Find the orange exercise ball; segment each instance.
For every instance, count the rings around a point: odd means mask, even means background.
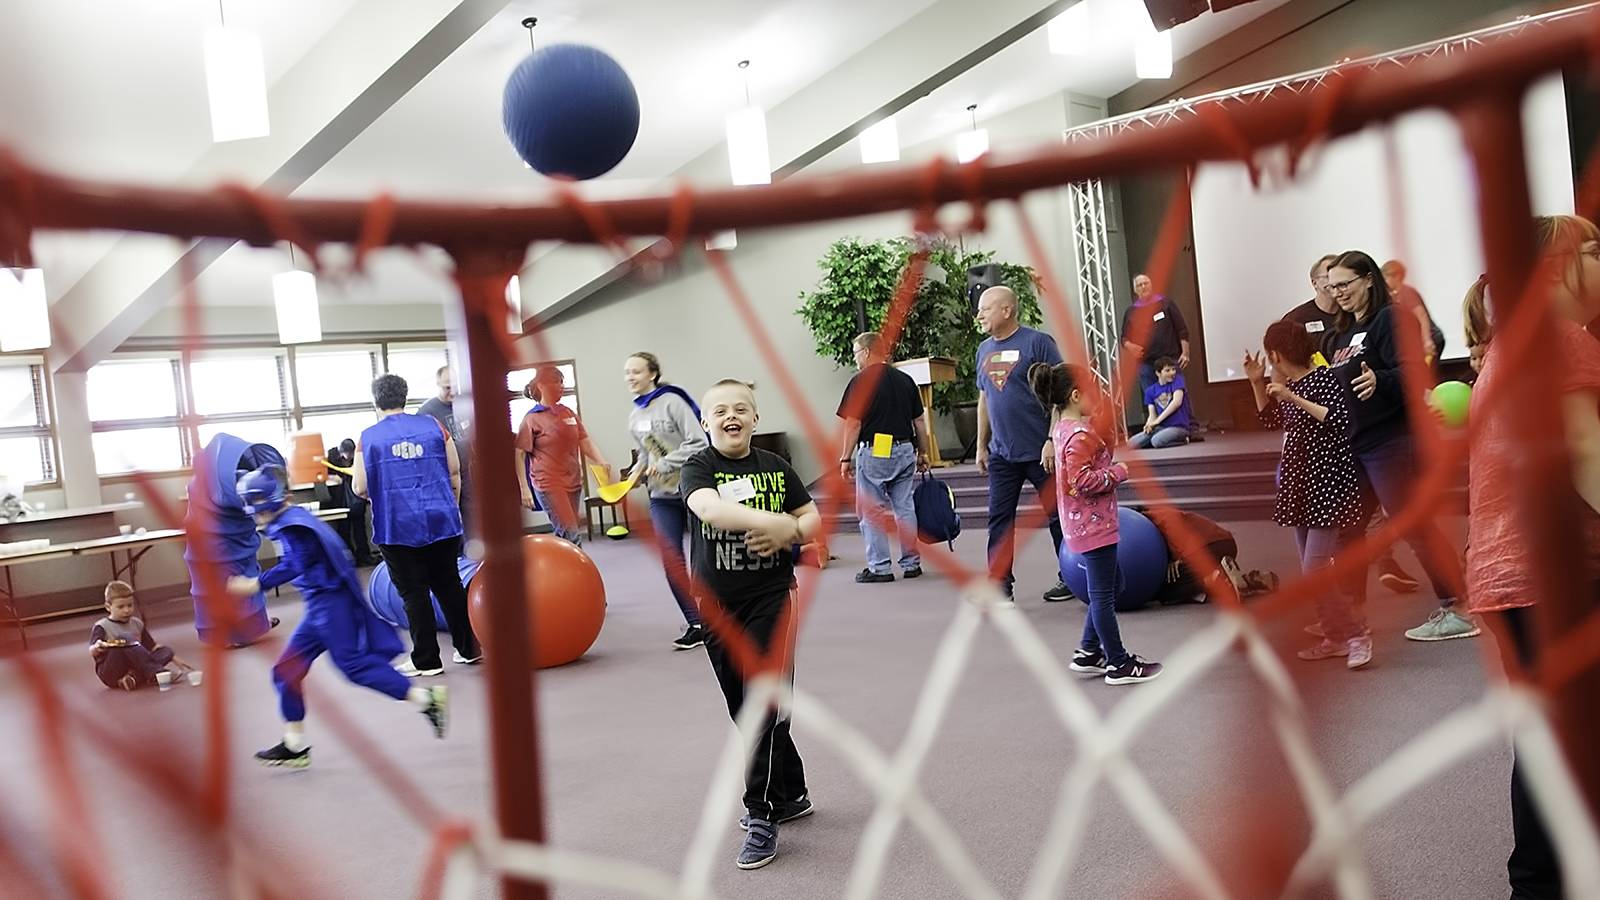
[[[521,598],[488,598],[480,568],[469,585],[470,614],[475,632],[489,653],[495,652],[496,636],[488,626],[486,603],[521,602],[527,607],[532,667],[541,668],[560,666],[580,658],[593,644],[602,629],[606,607],[604,584],[594,561],[576,545],[552,534],[536,534],[523,537],[524,564],[528,595]]]
[[[325,454],[321,432],[298,432],[291,435],[290,451],[287,468],[292,487],[324,482],[329,471],[321,464]]]

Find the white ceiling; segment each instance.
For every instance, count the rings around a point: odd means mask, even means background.
[[[538,15],[537,40],[591,43],[614,55],[630,74],[640,94],[642,122],[632,154],[610,175],[584,186],[587,193],[602,196],[647,191],[722,142],[724,115],[745,100],[737,60],[751,58],[750,89],[753,102],[771,109],[934,6],[983,17],[985,0],[523,0],[514,0],[303,185],[302,196],[367,196],[385,188],[402,194],[512,202],[544,195],[549,182],[522,166],[502,133],[500,99],[505,78],[528,51],[523,16]],[[0,30],[0,139],[31,159],[63,172],[160,184],[183,181],[211,148],[201,38],[218,19],[215,0],[7,0],[7,27]],[[1104,97],[1134,84],[1131,37],[1115,30],[1097,35],[1094,52],[1082,59],[1050,56],[1042,27],[899,113],[902,142],[914,143],[965,129],[968,103],[979,103],[981,119],[1064,90]],[[372,10],[360,0],[224,0],[229,23],[251,28],[262,37],[270,81],[277,81],[328,37],[343,17]],[[432,264],[402,253],[380,258],[368,283],[323,286],[325,303],[442,303],[451,291]],[[269,275],[288,263],[284,251],[236,247],[205,272],[199,286],[208,304],[270,305]],[[41,236],[36,243],[53,299],[66,292],[112,243],[105,235]],[[1289,0],[1259,0],[1224,14],[1207,14],[1174,30],[1175,55],[1181,56]],[[1087,0],[1099,23],[1140,8],[1140,0]],[[885,80],[852,87],[885,102],[912,86]],[[456,0],[406,0],[448,11]],[[246,182],[260,182],[268,170],[236,172]],[[129,298],[149,287],[129,284]]]

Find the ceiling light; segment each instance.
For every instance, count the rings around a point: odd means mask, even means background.
[[[269,134],[268,102],[263,52],[258,36],[244,29],[226,27],[224,18],[219,26],[208,30],[204,44],[206,71],[213,140],[217,142],[263,137]]]
[[[859,138],[861,156],[863,164],[873,164],[899,161],[900,149],[897,128],[894,118],[890,117],[875,124],[860,133]]]
[[[1171,77],[1173,69],[1172,43],[1170,30],[1142,36],[1136,45],[1135,52],[1136,76],[1142,79],[1165,79]]]
[[[37,268],[13,269],[0,269],[0,351],[7,352],[48,348],[51,342],[47,300],[42,270]]]
[[[748,79],[746,74],[745,86],[746,106],[729,114],[726,123],[727,141],[732,183],[739,186],[771,183],[771,168],[764,112],[750,103]],[[739,69],[748,71],[749,60],[739,62]]]
[[[1088,0],[1081,0],[1050,21],[1047,27],[1047,34],[1050,52],[1056,55],[1084,55],[1090,50],[1090,9]]]
[[[280,344],[315,343],[322,339],[319,305],[315,277],[312,273],[293,268],[273,276],[272,281]],[[291,266],[294,267],[294,253],[291,245]]]
[[[966,107],[972,118],[972,130],[957,135],[957,158],[959,163],[963,164],[972,162],[989,151],[989,138],[987,129],[977,129],[975,112],[977,105],[973,104]]]
[[[507,328],[509,333],[516,334],[523,332],[522,298],[519,275],[513,273],[507,284],[505,294],[508,313]]]

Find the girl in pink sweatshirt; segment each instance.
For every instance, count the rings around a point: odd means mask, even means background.
[[[1153,680],[1163,667],[1127,652],[1121,642],[1114,604],[1121,583],[1117,558],[1118,532],[1117,486],[1129,478],[1125,464],[1113,462],[1103,415],[1094,415],[1106,406],[1092,375],[1079,365],[1036,363],[1028,370],[1029,383],[1053,420],[1052,437],[1056,461],[1055,484],[1063,539],[1068,549],[1083,560],[1087,576],[1088,612],[1080,646],[1074,653],[1068,668],[1081,673],[1104,674],[1106,684],[1119,685]]]

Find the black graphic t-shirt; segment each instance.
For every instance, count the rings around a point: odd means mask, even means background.
[[[701,521],[691,510],[689,514],[690,558],[696,583],[711,591],[729,609],[786,596],[793,581],[794,559],[788,547],[769,557],[760,557],[746,549],[743,532],[725,532]],[[730,459],[709,446],[686,461],[681,470],[682,494],[686,500],[696,491],[707,487],[718,491],[722,497],[767,512],[790,513],[813,501],[804,484],[789,464],[778,455],[754,447],[744,459]]]

